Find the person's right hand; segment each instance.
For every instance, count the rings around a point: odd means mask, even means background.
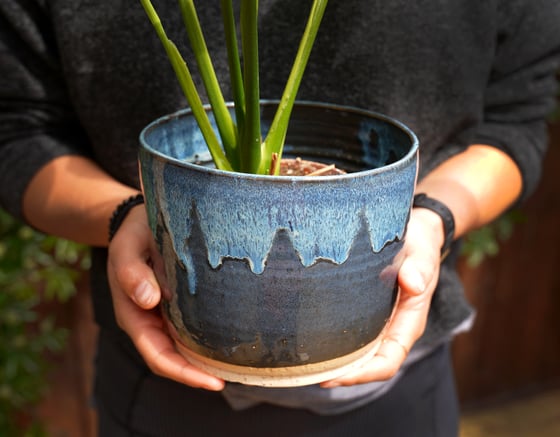
[[[157,375],[194,387],[217,391],[224,389],[224,381],[209,374],[195,367],[176,351],[173,341],[165,331],[164,322],[158,308],[162,294],[161,289],[156,279],[156,270],[160,278],[164,277],[162,259],[158,252],[149,227],[144,206],[140,205],[133,208],[128,214],[109,246],[108,273],[117,323],[130,337],[150,369]]]

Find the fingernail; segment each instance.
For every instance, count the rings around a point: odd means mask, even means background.
[[[209,384],[208,389],[214,391],[222,391],[225,387],[225,382],[220,380],[213,383]]]
[[[144,281],[137,287],[134,293],[134,297],[137,303],[143,306],[148,306],[152,302],[154,294],[153,288],[148,281]]]

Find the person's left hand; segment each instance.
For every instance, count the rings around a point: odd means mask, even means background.
[[[389,379],[397,373],[415,342],[422,334],[425,328],[432,296],[438,282],[440,262],[440,250],[443,240],[443,235],[441,219],[434,213],[426,209],[413,209],[409,220],[405,242],[399,256],[404,257],[403,262],[398,274],[398,281],[400,289],[399,296],[392,319],[382,334],[380,346],[373,358],[367,362],[361,367],[341,377],[322,383],[321,387],[328,388],[358,384]]]

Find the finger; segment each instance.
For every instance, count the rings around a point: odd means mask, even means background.
[[[174,343],[165,331],[163,321],[158,311],[147,311],[140,308],[123,293],[114,293],[114,302],[118,324],[129,336],[144,359],[149,368],[156,374],[193,387],[216,391],[222,390],[224,386],[224,381],[206,373],[190,364],[186,359],[175,350]]]
[[[390,379],[398,372],[415,342],[424,332],[431,299],[431,293],[425,293],[418,295],[401,290],[399,296],[393,317],[386,328],[379,348],[374,357],[359,368],[339,378],[323,383],[323,387],[328,388],[358,384],[374,381],[381,381]]]
[[[400,287],[410,293],[418,295],[424,293],[427,287],[426,281],[427,282],[429,274],[423,274],[410,258],[406,258],[398,274],[398,279]]]
[[[382,340],[378,350],[373,358],[362,366],[347,374],[342,377],[322,383],[322,388],[332,388],[340,386],[346,386],[371,382],[374,381],[382,381],[389,380],[397,374],[409,352],[409,348],[403,344],[403,342],[394,338],[387,337]]]
[[[390,327],[381,342],[379,348],[374,356],[360,367],[348,373],[341,377],[320,384],[325,388],[331,388],[339,386],[346,386],[366,383],[374,381],[383,381],[388,380],[395,376],[403,364],[414,343],[419,336],[418,332],[422,332],[424,327],[423,323],[420,324],[421,328],[411,327],[407,327],[408,330],[412,330],[413,334],[409,334],[407,330],[401,327],[402,324],[401,319],[394,322],[396,327]],[[412,326],[413,322],[407,321],[407,324]]]
[[[414,210],[408,225],[407,238],[406,236],[405,245],[401,253],[404,257],[403,262],[399,270],[398,276],[399,286],[408,293],[420,294],[434,289],[438,280],[441,257],[439,246],[434,243],[434,238],[430,232],[426,230],[425,223],[421,219],[423,210],[418,211]]]
[[[139,207],[136,207],[129,215],[115,236],[109,247],[108,270],[111,287],[119,289],[131,298],[140,307],[146,309],[154,308],[160,302],[160,288],[152,267],[154,257],[158,255],[153,246],[153,239],[150,231],[146,223],[134,216]]]
[[[223,390],[225,384],[223,380],[210,375],[192,365],[181,355],[176,350],[172,342],[166,332],[162,330],[162,326],[146,326],[140,335],[136,338],[135,345],[144,358],[151,370],[156,374],[190,386],[215,391]]]

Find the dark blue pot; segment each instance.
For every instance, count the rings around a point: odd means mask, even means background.
[[[194,119],[187,110],[153,121],[141,134],[140,160],[142,181],[150,224],[165,261],[169,295],[163,306],[172,333],[184,354],[198,365],[226,379],[264,385],[295,385],[311,383],[333,376],[372,353],[379,335],[391,315],[397,293],[396,275],[400,266],[399,255],[410,210],[417,172],[418,141],[409,129],[391,118],[353,108],[301,102],[293,110],[284,155],[332,164],[347,171],[345,175],[310,177],[272,177],[220,171],[211,167],[206,146]],[[262,102],[263,131],[267,128],[274,114],[276,102]]]

